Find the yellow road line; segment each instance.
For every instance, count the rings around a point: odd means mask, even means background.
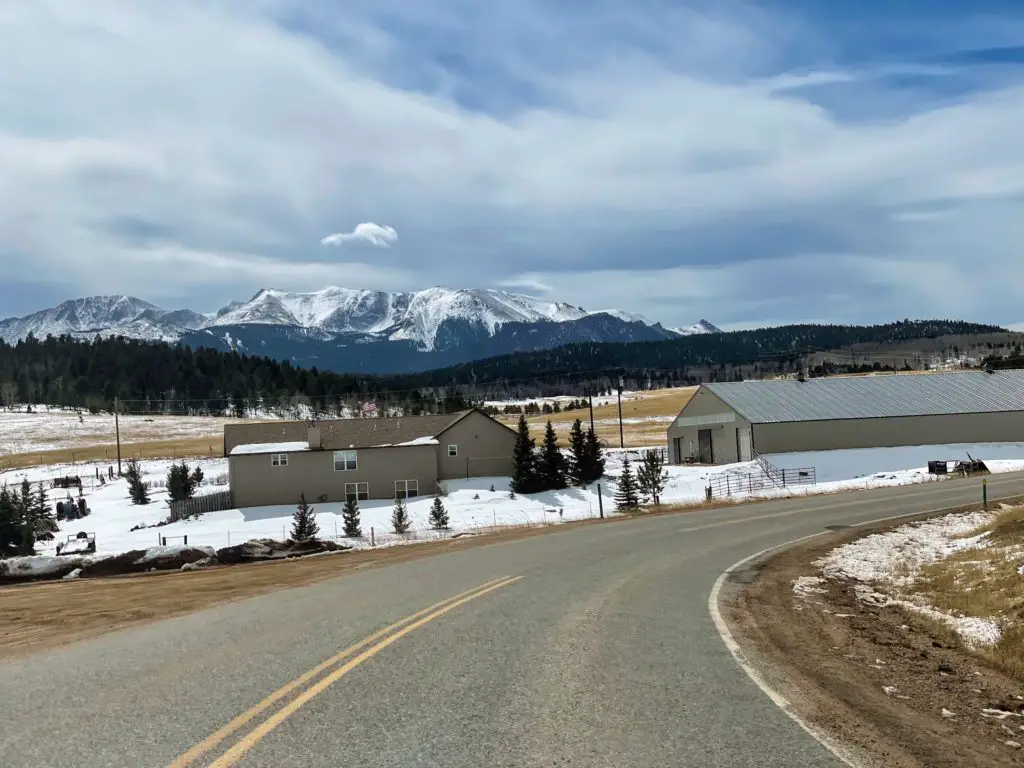
[[[235,765],[242,757],[289,717],[320,693],[328,688],[366,660],[371,658],[407,634],[461,605],[476,599],[490,592],[520,580],[522,576],[508,578],[485,587],[474,593],[456,600],[394,633],[349,661],[306,690],[242,738],[230,749],[214,762],[210,764],[210,768],[228,768]]]
[[[343,650],[274,692],[175,759],[167,768],[186,768],[198,758],[211,750],[233,733],[248,723],[274,704],[332,666],[336,665],[347,657],[386,635],[447,604],[465,597],[489,586],[503,582],[507,577],[486,583],[438,602],[404,618],[374,633]]]

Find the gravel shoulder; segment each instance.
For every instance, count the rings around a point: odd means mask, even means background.
[[[916,518],[905,518],[896,523],[841,529],[788,549],[735,574],[722,597],[723,612],[747,656],[802,720],[848,747],[858,764],[895,767],[1024,766],[1024,681],[1006,675],[962,645],[956,635],[944,626],[896,607],[867,606],[856,597],[853,583],[828,583],[826,591],[798,598],[792,587],[795,579],[817,573],[812,562],[836,547],[867,534],[883,531]]]

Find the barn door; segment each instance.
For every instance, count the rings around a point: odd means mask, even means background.
[[[714,457],[712,437],[712,430],[708,429],[703,429],[698,431],[698,451],[700,463],[707,464],[714,464]]]
[[[738,430],[739,442],[739,449],[740,453],[739,458],[740,461],[750,461],[752,458],[751,437],[751,433],[749,428]]]

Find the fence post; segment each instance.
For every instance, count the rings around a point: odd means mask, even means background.
[[[371,547],[375,547],[375,534],[374,529],[372,526],[370,530],[371,534]]]
[[[602,488],[600,482],[597,486],[598,495],[599,511],[599,518],[602,519],[604,518],[603,507],[603,501]]]

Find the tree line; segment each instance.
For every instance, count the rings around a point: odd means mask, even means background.
[[[982,334],[1002,331],[998,327],[949,320],[907,321],[876,326],[798,325],[695,336],[658,342],[572,344],[554,349],[500,356],[426,373],[391,376],[340,373],[296,366],[286,360],[159,342],[148,342],[115,337],[80,340],[67,336],[26,339],[12,345],[0,340],[0,405],[36,403],[110,412],[116,401],[127,402],[131,413],[256,416],[261,415],[328,417],[364,414],[368,403],[374,415],[452,412],[486,400],[525,399],[567,394],[578,397],[619,387],[640,390],[788,373],[800,368],[808,352],[838,349],[862,342],[887,343],[957,334]],[[829,364],[829,373],[858,367]]]

